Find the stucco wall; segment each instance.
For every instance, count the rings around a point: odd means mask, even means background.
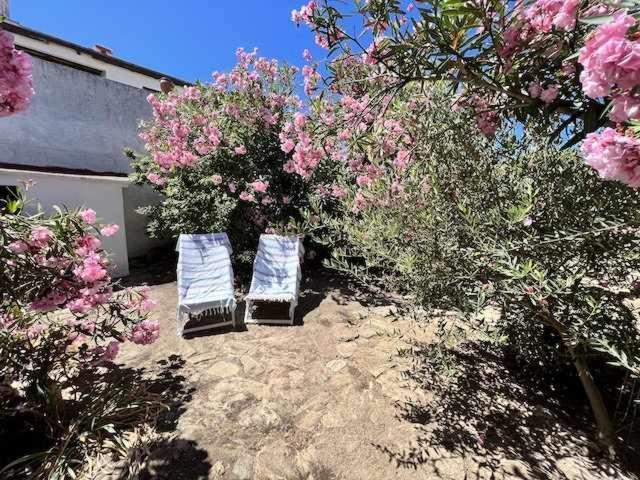
[[[27,192],[28,203],[25,209],[27,213],[36,213],[40,204],[44,212],[48,214],[53,213],[53,205],[75,208],[89,206],[95,210],[101,222],[118,224],[122,227],[125,223],[123,192],[128,186],[126,179],[107,177],[91,177],[71,175],[49,174],[37,172],[22,172],[0,169],[0,185],[18,185],[19,180],[28,178],[36,181],[36,185],[30,188]],[[112,272],[116,277],[129,275],[129,270],[127,250],[127,236],[126,229],[122,228],[114,236],[103,239],[103,248],[110,253],[112,262]]]
[[[26,111],[3,119],[0,131],[0,162],[26,165],[63,167],[105,172],[129,173],[130,169],[129,162],[122,152],[127,146],[140,151],[143,147],[137,135],[137,126],[140,120],[151,116],[151,110],[145,99],[149,91],[120,83],[70,67],[33,57],[33,71],[36,93],[30,106]],[[132,186],[124,191],[124,203],[130,256],[141,255],[160,242],[149,240],[144,233],[144,218],[134,212],[138,206],[158,201],[158,197],[152,190]],[[90,202],[90,206],[97,210],[95,202]]]
[[[137,126],[140,119],[148,118],[152,112],[145,99],[149,92],[109,80],[100,76],[33,57],[33,70],[36,93],[30,106],[26,111],[3,119],[0,140],[3,161],[31,165],[47,165],[124,173],[129,171],[129,163],[122,153],[125,146],[140,150],[142,145],[137,135]]]

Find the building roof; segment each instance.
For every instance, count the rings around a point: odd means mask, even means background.
[[[187,86],[193,83],[144,67],[138,65],[78,44],[47,34],[31,29],[11,21],[0,22],[0,27],[9,32],[17,34],[47,43],[53,43],[75,50],[79,53],[83,53],[92,57],[97,60],[124,68],[155,79],[166,78],[176,85],[181,86]]]
[[[126,179],[128,178],[128,174],[124,173],[103,171],[95,171],[87,169],[72,168],[53,166],[45,166],[29,165],[0,162],[0,169],[5,170],[19,171],[63,175],[72,175],[88,177],[116,177]]]

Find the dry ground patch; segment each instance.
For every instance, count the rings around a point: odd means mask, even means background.
[[[142,478],[191,479],[380,479],[582,479],[635,478],[590,456],[590,422],[583,410],[567,413],[543,392],[515,380],[500,358],[476,346],[460,352],[458,360],[465,372],[453,386],[445,391],[429,382],[420,355],[405,354],[433,339],[434,322],[417,322],[409,315],[397,314],[394,305],[376,295],[358,293],[322,270],[310,281],[306,279],[296,327],[251,326],[240,331],[227,330],[181,339],[175,335],[176,286],[173,282],[153,286],[153,296],[161,301],[155,313],[164,327],[159,341],[148,348],[127,348],[119,359],[128,368],[143,368],[147,377],[160,377],[170,409],[159,422],[145,449]],[[126,461],[114,466],[107,462],[98,478],[126,478]]]

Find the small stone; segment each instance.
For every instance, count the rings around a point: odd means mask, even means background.
[[[233,474],[236,480],[250,480],[254,478],[253,474],[254,466],[255,461],[253,457],[246,453],[241,453],[235,463],[231,473]]]
[[[338,341],[343,342],[351,342],[359,338],[359,335],[357,331],[353,330],[351,331],[347,331],[337,336]]]
[[[295,451],[283,440],[277,440],[266,445],[256,456],[255,475],[251,478],[260,479],[286,479],[299,478],[295,460]]]
[[[377,378],[381,376],[387,369],[387,367],[383,365],[379,366],[373,367],[368,370],[371,375],[375,378]]]
[[[223,462],[219,461],[217,461],[212,467],[211,472],[211,474],[215,479],[222,478],[226,470],[226,468]]]
[[[250,356],[246,355],[242,356],[240,360],[242,364],[245,373],[250,374],[256,374],[261,373],[264,369],[263,365],[262,365]]]
[[[235,363],[224,361],[220,361],[211,366],[208,370],[208,373],[214,376],[225,378],[235,376],[240,372],[240,366]]]
[[[368,327],[364,327],[366,328],[361,329],[359,333],[360,337],[367,339],[369,339],[377,335],[378,333],[374,328]]]
[[[321,420],[322,426],[326,428],[340,428],[344,427],[345,423],[341,417],[335,413],[330,411],[323,416]]]
[[[356,318],[361,319],[365,319],[368,317],[369,313],[367,310],[362,310],[357,312]]]
[[[239,424],[246,427],[252,427],[264,432],[278,428],[283,423],[282,419],[270,402],[264,401],[257,405],[246,410],[240,415]]]
[[[345,361],[340,359],[336,359],[327,363],[326,366],[329,369],[334,372],[337,372],[344,368],[347,365]]]
[[[343,358],[349,358],[353,356],[358,346],[354,343],[348,343],[346,344],[342,344],[337,346],[338,355]]]

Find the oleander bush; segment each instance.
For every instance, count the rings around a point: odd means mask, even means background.
[[[101,249],[101,237],[116,234],[118,226],[98,224],[94,210],[68,211],[60,209],[52,216],[21,214],[22,197],[7,203],[0,216],[0,436],[4,445],[0,475],[9,478],[71,478],[88,449],[100,446],[103,440],[136,415],[161,407],[156,398],[147,396],[140,386],[124,386],[105,380],[122,343],[150,344],[159,336],[159,322],[147,318],[147,313],[154,305],[147,289],[121,290],[109,275],[109,256]],[[19,458],[7,458],[10,452],[25,454]]]
[[[301,104],[294,92],[295,69],[240,49],[237,53],[238,63],[230,73],[214,73],[213,83],[202,83],[166,94],[150,95],[148,99],[154,111],[153,119],[142,124],[141,137],[146,143],[146,152],[139,156],[129,153],[135,158],[133,180],[138,183],[150,185],[163,196],[158,205],[144,207],[139,211],[149,218],[148,231],[151,237],[176,237],[182,233],[227,232],[237,252],[255,250],[258,235],[266,231],[293,232],[301,219],[300,212],[306,205],[309,184],[286,170],[287,154],[280,148],[280,131],[295,121],[294,114]]]

